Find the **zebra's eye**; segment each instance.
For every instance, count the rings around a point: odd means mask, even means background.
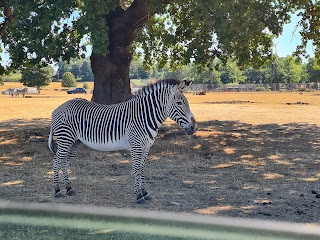
[[[182,102],[181,101],[177,101],[178,106],[179,105],[182,105]]]

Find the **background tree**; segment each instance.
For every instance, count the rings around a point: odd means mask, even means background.
[[[79,65],[75,63],[75,64],[72,65],[71,68],[70,72],[74,75],[76,79],[82,78],[81,77],[81,72],[80,67]]]
[[[291,57],[293,56],[288,56],[284,58],[280,58],[280,60],[282,64],[283,74],[283,82],[288,83],[296,83],[300,82],[301,79],[302,67],[301,63],[296,61]]]
[[[83,88],[84,88],[88,90],[89,89],[89,85],[85,82],[83,84]]]
[[[170,78],[183,79],[187,78],[190,79],[190,75],[189,66],[187,65],[183,65],[185,66],[180,66],[176,68],[173,69],[169,68],[168,67],[168,72],[166,77]]]
[[[245,69],[244,75],[246,76],[248,84],[249,83],[259,84],[263,84],[267,83],[266,78],[266,74],[262,67],[258,69],[256,69],[252,67],[249,67]]]
[[[183,65],[173,68],[171,68],[168,64],[166,65],[165,65],[160,68],[155,65],[150,68],[147,73],[149,78],[154,78],[158,79],[167,78],[175,78],[179,79],[190,78],[190,66],[188,65]],[[140,65],[142,69],[143,68],[143,64],[142,62],[143,60],[141,59]]]
[[[135,48],[139,45],[144,51],[144,64],[150,66],[156,64],[163,66],[168,63],[170,68],[181,63],[185,65],[191,61],[204,66],[212,63],[213,59],[218,58],[225,62],[228,56],[232,56],[237,62],[243,65],[251,63],[255,66],[259,66],[272,55],[272,38],[280,34],[285,23],[289,21],[291,13],[296,12],[303,18],[299,23],[303,39],[296,52],[297,54],[306,55],[306,44],[311,38],[316,48],[315,54],[318,58],[320,54],[319,13],[319,2],[307,0],[295,1],[280,1],[276,0],[264,1],[249,0],[245,1],[223,0],[196,0],[192,1],[176,0],[108,0],[104,1],[84,0],[64,0],[48,1],[26,0],[2,0],[0,4],[1,15],[3,19],[0,24],[0,35],[3,44],[9,51],[12,62],[10,67],[17,68],[29,63],[33,64],[42,61],[49,62],[69,59],[83,53],[88,43],[92,44],[91,66],[95,79],[93,100],[102,103],[114,103],[124,100],[130,93],[129,69]]]
[[[94,79],[94,77],[90,66],[90,62],[88,60],[84,60],[80,68],[81,77],[82,81],[93,81]]]
[[[188,77],[192,78],[190,79],[195,81],[194,82],[194,83],[207,84],[221,84],[220,73],[218,70],[206,68],[207,69],[204,69],[199,73],[196,65],[192,63],[188,65]]]
[[[244,83],[247,79],[242,70],[241,71],[234,61],[228,61],[225,66],[224,65],[220,71],[220,78],[222,83],[226,84],[231,83],[235,84],[236,83]]]
[[[68,63],[66,62],[68,61],[63,61],[61,60],[59,61],[55,64],[57,68],[56,73],[53,78],[57,81],[61,80],[63,75],[65,72],[70,71],[70,67]]]
[[[63,87],[68,87],[66,88],[75,87],[77,86],[77,82],[75,76],[70,72],[65,72],[63,75],[61,84],[62,86]]]
[[[73,58],[68,61],[70,62],[60,60],[60,61],[56,63],[57,71],[56,70],[57,74],[53,77],[58,80],[58,76],[60,80],[65,72],[70,72],[80,81],[93,81],[93,74],[90,65],[90,60],[88,59],[81,60]]]
[[[4,81],[2,76],[0,76],[0,86],[3,86],[4,85]]]
[[[312,58],[310,59],[309,59],[308,63],[303,66],[302,79],[302,81],[307,82],[320,82],[320,67],[315,59],[316,58]]]
[[[162,79],[169,75],[169,68],[166,66],[164,66],[160,67],[160,68],[155,65],[153,66],[149,69],[149,78]]]
[[[131,79],[145,79],[149,77],[149,73],[145,70],[143,65],[143,61],[141,57],[137,56],[132,61],[130,65],[130,73],[129,75]]]
[[[40,95],[40,88],[44,86],[48,86],[50,83],[52,79],[52,68],[50,67],[44,67],[34,66],[30,66],[26,68],[24,68],[21,72],[22,76],[20,80],[20,81],[24,86],[33,87],[37,87],[38,92]]]

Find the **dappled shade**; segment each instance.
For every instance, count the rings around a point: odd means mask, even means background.
[[[147,205],[147,209],[156,210],[194,212],[202,214],[273,219],[300,222],[319,222],[319,201],[311,191],[319,191],[320,165],[320,127],[310,124],[267,124],[255,125],[233,121],[204,121],[198,123],[198,130],[195,136],[191,138],[185,136],[184,132],[170,121],[161,127],[147,163],[147,181],[156,200]],[[1,135],[0,149],[2,154],[0,161],[2,172],[0,176],[0,190],[1,198],[7,200],[34,202],[50,202],[88,204],[103,206],[139,208],[131,198],[132,182],[130,155],[128,151],[112,152],[107,153],[94,151],[82,146],[72,164],[72,171],[70,175],[80,194],[74,198],[67,197],[57,200],[52,198],[52,179],[51,164],[52,154],[47,147],[49,123],[48,119],[35,119],[31,121],[20,120],[3,121],[0,127]]]

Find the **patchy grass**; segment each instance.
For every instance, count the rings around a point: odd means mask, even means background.
[[[50,115],[53,109],[66,100],[76,97],[92,98],[90,94],[70,96],[65,93],[48,89],[42,91],[41,95],[34,98],[16,99],[0,95],[0,163],[1,167],[0,182],[0,191],[1,199],[23,202],[43,202],[77,204],[179,212],[190,212],[209,215],[244,217],[311,223],[320,223],[320,198],[316,198],[315,192],[320,193],[319,185],[320,175],[320,120],[320,94],[316,92],[306,93],[211,93],[204,96],[187,95],[198,124],[198,131],[193,137],[185,136],[183,130],[168,120],[161,128],[154,145],[151,149],[146,166],[146,180],[148,189],[154,200],[145,205],[137,205],[132,191],[133,179],[129,152],[98,152],[84,146],[80,147],[77,156],[71,164],[70,178],[78,196],[58,199],[52,198],[52,174],[51,161],[53,156],[47,147],[47,140],[50,124]],[[288,105],[287,102],[308,102],[308,105]],[[204,103],[206,102],[225,102],[220,104]]]

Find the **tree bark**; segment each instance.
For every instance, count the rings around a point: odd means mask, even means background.
[[[128,61],[121,63],[114,61],[111,56],[105,56],[98,54],[92,53],[91,58],[91,63],[92,69],[94,76],[94,82],[93,101],[98,103],[105,104],[112,104],[124,101],[131,93],[130,86],[129,72],[130,62]]]
[[[4,8],[3,12],[4,16],[4,20],[1,24],[0,22],[0,35],[4,43],[6,43],[8,35],[6,27],[12,22],[13,18],[11,6],[9,5],[9,1],[2,1],[0,4],[1,9],[2,7]]]
[[[129,72],[132,55],[128,48],[131,45],[135,38],[135,31],[143,26],[144,23],[150,18],[150,14],[148,10],[146,0],[135,0],[128,9],[124,10],[119,6],[105,17],[108,28],[109,46],[108,45],[109,54],[105,56],[104,55],[93,52],[91,56],[91,65],[94,76],[94,84],[93,101],[98,103],[107,104],[112,104],[124,101],[131,94]]]

